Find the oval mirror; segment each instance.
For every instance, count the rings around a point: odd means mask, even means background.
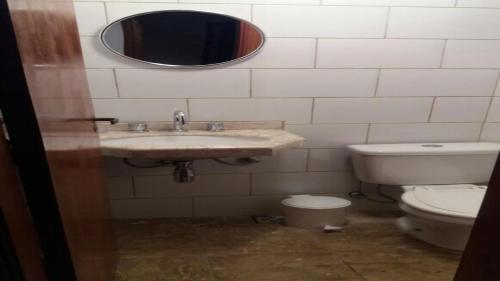
[[[134,15],[118,20],[105,27],[101,34],[101,41],[108,49],[117,54],[134,60],[157,65],[172,67],[191,67],[212,66],[227,63],[232,63],[246,59],[257,53],[263,45],[265,39],[262,31],[254,25],[244,20],[225,15],[213,13],[196,11],[167,10]]]

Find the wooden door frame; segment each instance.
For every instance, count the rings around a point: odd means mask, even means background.
[[[3,211],[4,211],[2,207],[0,207],[0,274],[0,280],[9,280],[22,281],[26,280],[26,274],[23,270],[19,257],[18,249],[16,249],[14,243],[7,219]],[[44,276],[40,277],[44,279]]]
[[[36,230],[30,215],[29,210],[26,206],[26,200],[24,195],[21,181],[18,175],[17,169],[2,127],[0,130],[0,216],[3,221],[0,226],[2,234],[2,238],[0,255],[4,255],[3,261],[7,263],[3,267],[7,269],[9,277],[0,278],[0,281],[11,277],[15,280],[38,281],[48,281],[44,268],[42,255]],[[22,272],[22,277],[18,272]]]
[[[9,8],[6,0],[0,0],[0,51],[0,107],[11,143],[12,154],[15,159],[18,172],[22,182],[24,191],[34,224],[37,230],[39,243],[44,256],[44,267],[49,280],[60,280],[69,281],[76,280],[76,276],[62,221],[57,202],[41,134],[32,102],[21,60],[11,19]]]
[[[500,280],[500,155],[496,163],[486,194],[477,217],[470,237],[458,269],[455,276],[454,281],[491,281]]]

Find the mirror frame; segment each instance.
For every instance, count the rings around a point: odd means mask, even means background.
[[[259,27],[252,23],[246,20],[237,17],[219,13],[203,11],[191,10],[158,10],[154,11],[135,14],[125,17],[116,20],[108,24],[100,31],[99,36],[100,43],[109,51],[125,59],[138,62],[162,67],[167,68],[181,69],[188,68],[186,69],[195,68],[214,68],[214,67],[231,65],[245,61],[259,53],[262,49],[266,41],[266,37],[264,32]],[[139,16],[158,13],[162,13],[163,12],[192,12],[208,14],[226,17],[241,21],[251,26],[258,32],[262,39],[261,43],[259,45],[255,50],[248,54],[244,56],[238,58],[223,62],[209,64],[203,65],[182,65],[168,64],[145,61],[131,57],[125,55],[113,49],[108,45],[104,39],[107,30],[115,24],[121,21]]]

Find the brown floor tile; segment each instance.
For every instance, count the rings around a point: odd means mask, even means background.
[[[368,281],[452,281],[456,268],[450,265],[421,263],[393,263],[391,264],[351,264],[351,268],[361,275]]]
[[[201,257],[192,256],[190,257],[184,257],[180,258],[176,257],[166,258],[122,258],[119,262],[116,277],[116,281],[215,281],[211,273],[211,270],[208,262]]]
[[[155,220],[121,221],[115,223],[115,227],[117,234],[117,243],[120,256],[127,257],[163,257],[201,254],[201,250],[199,241],[194,229],[189,220],[170,219],[166,220],[162,220],[154,219]]]
[[[331,255],[291,254],[285,254],[283,255],[248,255],[215,257],[211,257],[210,261],[213,267],[214,273],[217,280],[224,281],[275,281],[279,280],[296,281],[307,281],[350,280],[364,280],[337,258]]]
[[[128,219],[114,220],[113,226],[115,231],[118,236],[125,235],[154,235],[163,234],[168,231],[183,231],[192,229],[192,224],[190,219],[180,218],[174,218],[172,219]]]
[[[198,229],[198,233],[203,247],[206,251],[208,255],[234,255],[247,254],[308,253],[329,253],[328,249],[323,246],[315,231],[305,230],[280,226],[274,226],[262,227],[260,226],[255,228],[245,227],[233,227],[211,228]]]
[[[398,262],[403,263],[427,262],[431,263],[442,264],[447,264],[458,265],[462,256],[462,252],[454,251],[443,249],[430,245],[423,243],[419,247],[415,247],[411,248],[403,246],[397,249],[398,257]]]
[[[175,281],[179,280],[208,281],[282,281],[321,281],[325,280],[348,281],[442,281],[451,280],[461,257],[461,253],[438,248],[408,237],[398,230],[394,223],[394,214],[379,217],[369,214],[351,215],[350,223],[341,232],[325,233],[315,230],[307,230],[272,224],[257,224],[247,217],[241,218],[166,219],[156,220],[121,220],[116,222],[119,248],[121,258],[117,274],[117,281]]]

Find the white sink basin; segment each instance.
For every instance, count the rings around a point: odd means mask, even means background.
[[[133,147],[141,146],[153,148],[159,146],[166,148],[170,147],[175,148],[181,147],[186,149],[203,147],[218,148],[240,146],[254,147],[265,141],[269,140],[268,138],[255,136],[229,136],[191,135],[167,135],[163,136],[141,136],[116,139],[105,139],[100,141],[102,145],[125,148],[126,147],[135,146]]]

